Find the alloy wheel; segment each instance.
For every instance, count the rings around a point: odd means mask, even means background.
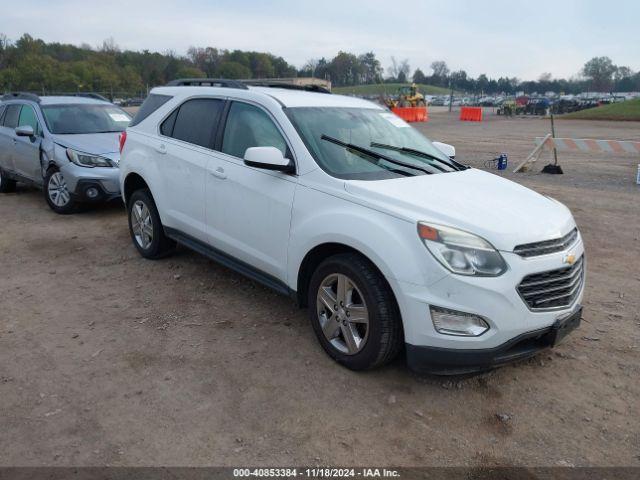
[[[140,247],[146,250],[150,247],[153,241],[153,227],[151,213],[147,206],[141,200],[137,200],[133,205],[131,211],[131,227],[136,241]]]
[[[352,355],[356,354],[364,348],[369,334],[369,313],[363,296],[353,280],[346,275],[337,273],[327,276],[321,283],[317,293],[317,313],[320,324],[325,337],[333,346],[343,354]]]
[[[47,186],[49,198],[54,205],[58,207],[64,207],[70,202],[70,195],[65,181],[63,176],[60,172],[56,172],[51,175]]]

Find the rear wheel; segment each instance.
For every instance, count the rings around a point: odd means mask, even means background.
[[[16,181],[11,179],[0,169],[0,193],[5,193],[14,192],[16,189]]]
[[[386,364],[395,358],[402,346],[403,339],[400,315],[395,299],[387,282],[372,264],[365,258],[357,254],[348,253],[330,257],[321,264],[314,273],[311,280],[308,295],[311,321],[316,335],[326,352],[336,361],[353,370],[362,370],[374,368]]]
[[[163,227],[156,207],[150,192],[148,189],[141,189],[134,192],[127,203],[129,227],[132,240],[139,253],[144,257],[150,259],[156,259],[161,258],[171,253],[175,247],[176,243],[165,235]]]
[[[45,175],[44,184],[44,195],[48,204],[53,211],[59,214],[69,214],[74,212],[77,205],[67,187],[63,174],[57,168],[50,168]]]

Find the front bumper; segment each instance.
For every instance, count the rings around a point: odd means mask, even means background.
[[[568,334],[579,326],[582,318],[582,307],[578,306],[575,311],[564,319],[556,321],[553,326],[530,332],[524,333],[494,348],[464,350],[422,346],[406,344],[407,365],[416,372],[440,375],[451,375],[468,373],[487,370],[518,360],[526,359],[545,349],[555,346]]]
[[[100,168],[102,167],[91,168],[81,167],[69,162],[60,168],[69,190],[74,198],[78,201],[83,202],[102,202],[112,200],[121,196],[119,181],[119,168]],[[94,197],[87,196],[87,190],[93,187],[98,190],[98,195]]]
[[[391,281],[402,316],[409,366],[418,371],[444,371],[451,373],[479,370],[535,354],[538,350],[550,346],[548,333],[552,332],[558,321],[580,310],[586,282],[586,274],[584,274],[580,290],[571,303],[565,307],[535,310],[529,308],[518,292],[517,287],[527,275],[554,270],[566,266],[565,260],[569,253],[580,259],[584,254],[583,241],[579,237],[577,242],[563,252],[525,259],[513,253],[501,252],[510,269],[499,277],[476,278],[450,274],[429,285],[420,285],[399,281]],[[473,337],[445,335],[436,331],[431,318],[430,305],[481,316],[491,327],[482,335]]]

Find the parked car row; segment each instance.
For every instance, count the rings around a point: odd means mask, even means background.
[[[404,351],[409,366],[418,371],[445,374],[482,370],[527,357],[556,344],[580,324],[585,276],[584,246],[573,217],[563,204],[495,175],[471,168],[448,156],[415,129],[379,105],[360,99],[293,88],[254,87],[228,80],[190,79],[153,89],[132,121],[112,104],[93,100],[37,99],[16,95],[3,100],[0,169],[4,192],[23,180],[43,184],[53,210],[67,213],[55,202],[88,194],[91,185],[105,194],[123,194],[132,243],[143,257],[156,260],[171,254],[178,242],[291,298],[307,309],[319,343],[329,356],[350,369],[361,370],[384,365]],[[128,125],[119,136],[119,152],[114,152],[112,141]],[[31,154],[30,160],[21,154],[24,145]]]

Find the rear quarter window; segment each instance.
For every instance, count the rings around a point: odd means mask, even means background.
[[[134,126],[140,123],[163,105],[172,98],[170,95],[150,94],[145,100],[129,125],[130,126]]]

